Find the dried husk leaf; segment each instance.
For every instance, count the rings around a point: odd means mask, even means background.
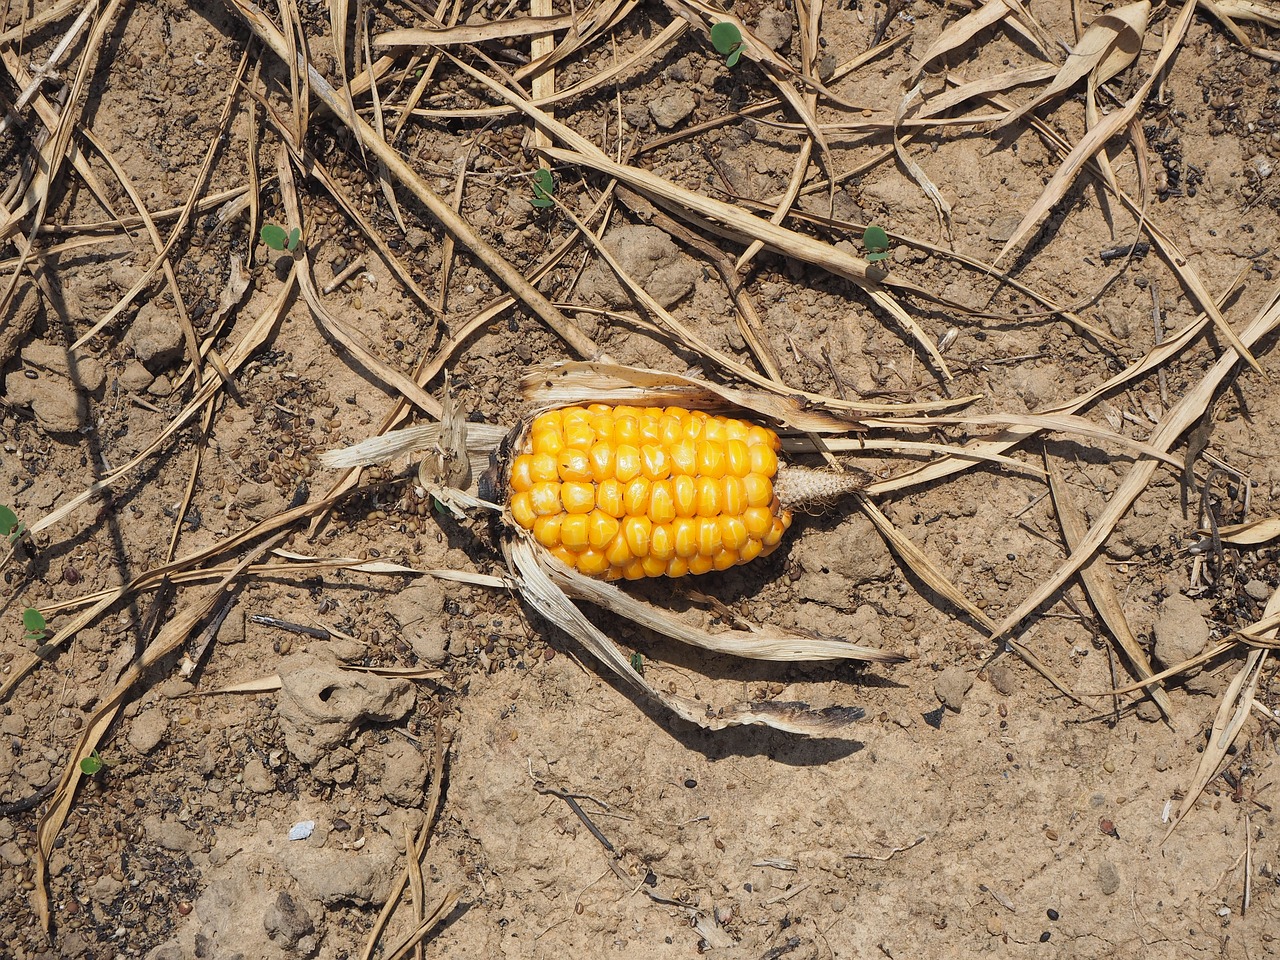
[[[518,583],[521,596],[537,612],[575,638],[595,657],[639,694],[680,717],[703,728],[715,730],[737,725],[758,724],[793,733],[821,736],[839,735],[864,714],[859,708],[834,708],[816,712],[799,703],[757,702],[735,704],[719,708],[665,691],[652,684],[633,668],[628,658],[614,642],[591,623],[555,582],[548,570],[555,562],[520,537],[508,537],[502,544],[509,567],[519,575]]]
[[[1237,524],[1227,525],[1217,528],[1218,540],[1240,546],[1249,546],[1258,545],[1280,537],[1280,518],[1268,517]],[[1207,536],[1209,531],[1201,529],[1200,533]]]
[[[1131,64],[1140,52],[1151,9],[1148,0],[1138,1],[1100,16],[1092,22],[1051,83],[1030,102],[1012,112],[996,125],[996,129],[1015,122],[1027,113],[1069,90],[1084,77],[1093,72],[1097,83],[1106,82]]]
[[[1200,794],[1218,773],[1231,747],[1249,715],[1259,682],[1270,651],[1266,649],[1254,649],[1249,652],[1244,664],[1228,686],[1220,703],[1209,738],[1190,782],[1183,792],[1184,796],[1162,841],[1167,839],[1193,807]],[[1280,588],[1271,594],[1263,615],[1268,617],[1280,614]],[[1276,639],[1276,628],[1272,627],[1266,633],[1266,639]]]
[[[521,383],[524,394],[539,410],[575,404],[604,403],[649,406],[676,405],[713,412],[745,410],[800,431],[816,433],[847,432],[857,428],[850,416],[813,408],[815,403],[821,404],[826,398],[787,389],[786,395],[758,390],[731,388],[694,378],[665,372],[604,363],[577,361],[533,368]]]

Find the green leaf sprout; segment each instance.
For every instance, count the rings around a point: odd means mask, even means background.
[[[531,202],[537,208],[548,208],[555,205],[554,194],[556,190],[556,183],[551,171],[545,168],[540,168],[533,174],[533,189],[534,197]]]
[[[26,631],[25,639],[30,642],[44,641],[47,630],[47,621],[38,609],[28,607],[24,610],[22,616],[23,624]]]
[[[88,757],[81,758],[79,765],[81,772],[88,776],[94,776],[103,770],[108,765],[101,757],[95,748]]]
[[[25,525],[21,523],[12,509],[4,505],[0,505],[0,535],[8,540],[11,545],[15,544],[25,531]]]
[[[260,240],[270,248],[279,251],[295,251],[300,238],[300,228],[295,228],[287,233],[282,226],[274,224],[266,224],[260,230]]]
[[[888,258],[889,239],[884,229],[878,226],[873,225],[866,228],[863,235],[863,242],[867,252],[866,259],[870,262],[882,261]]]
[[[710,38],[714,47],[718,53],[726,56],[726,65],[731,68],[735,67],[741,56],[744,47],[744,43],[741,32],[737,26],[731,22],[722,21],[713,25],[710,31]]]

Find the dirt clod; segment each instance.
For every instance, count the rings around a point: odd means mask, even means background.
[[[949,709],[956,712],[960,710],[966,695],[974,683],[972,673],[960,667],[949,667],[941,672],[934,681],[934,692],[940,702]]]

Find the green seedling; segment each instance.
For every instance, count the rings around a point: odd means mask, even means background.
[[[531,202],[537,208],[548,208],[555,205],[554,195],[556,188],[555,180],[550,170],[540,167],[533,175],[533,190],[534,196]]]
[[[29,642],[40,642],[45,639],[47,631],[47,621],[37,608],[29,608],[24,609],[22,616],[23,624],[26,631],[25,640]]]
[[[882,261],[888,258],[889,239],[886,233],[881,227],[872,225],[866,228],[863,237],[863,242],[867,252],[866,259],[870,262]]]
[[[260,230],[260,240],[270,248],[282,252],[286,251],[291,252],[295,250],[300,238],[300,228],[295,228],[287,233],[282,226],[274,224],[266,224]]]
[[[94,776],[104,769],[114,765],[102,758],[95,748],[88,757],[82,758],[79,764],[81,772],[88,776]]]
[[[25,525],[21,523],[12,509],[4,505],[0,505],[0,535],[8,539],[10,545],[14,545],[21,537],[25,531]]]
[[[716,51],[722,55],[726,56],[726,65],[731,68],[735,67],[741,56],[745,45],[739,28],[731,22],[723,21],[713,25],[710,31],[710,38]]]
[[[631,656],[630,661],[632,668],[643,677],[645,670],[643,654],[635,651]]]

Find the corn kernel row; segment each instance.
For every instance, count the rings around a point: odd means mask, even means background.
[[[595,405],[548,411],[535,419],[528,430],[526,447],[511,463],[509,508],[514,521],[563,562],[586,575],[611,579],[698,574],[745,563],[776,548],[792,519],[772,491],[780,442],[772,431],[745,421],[676,408]]]

